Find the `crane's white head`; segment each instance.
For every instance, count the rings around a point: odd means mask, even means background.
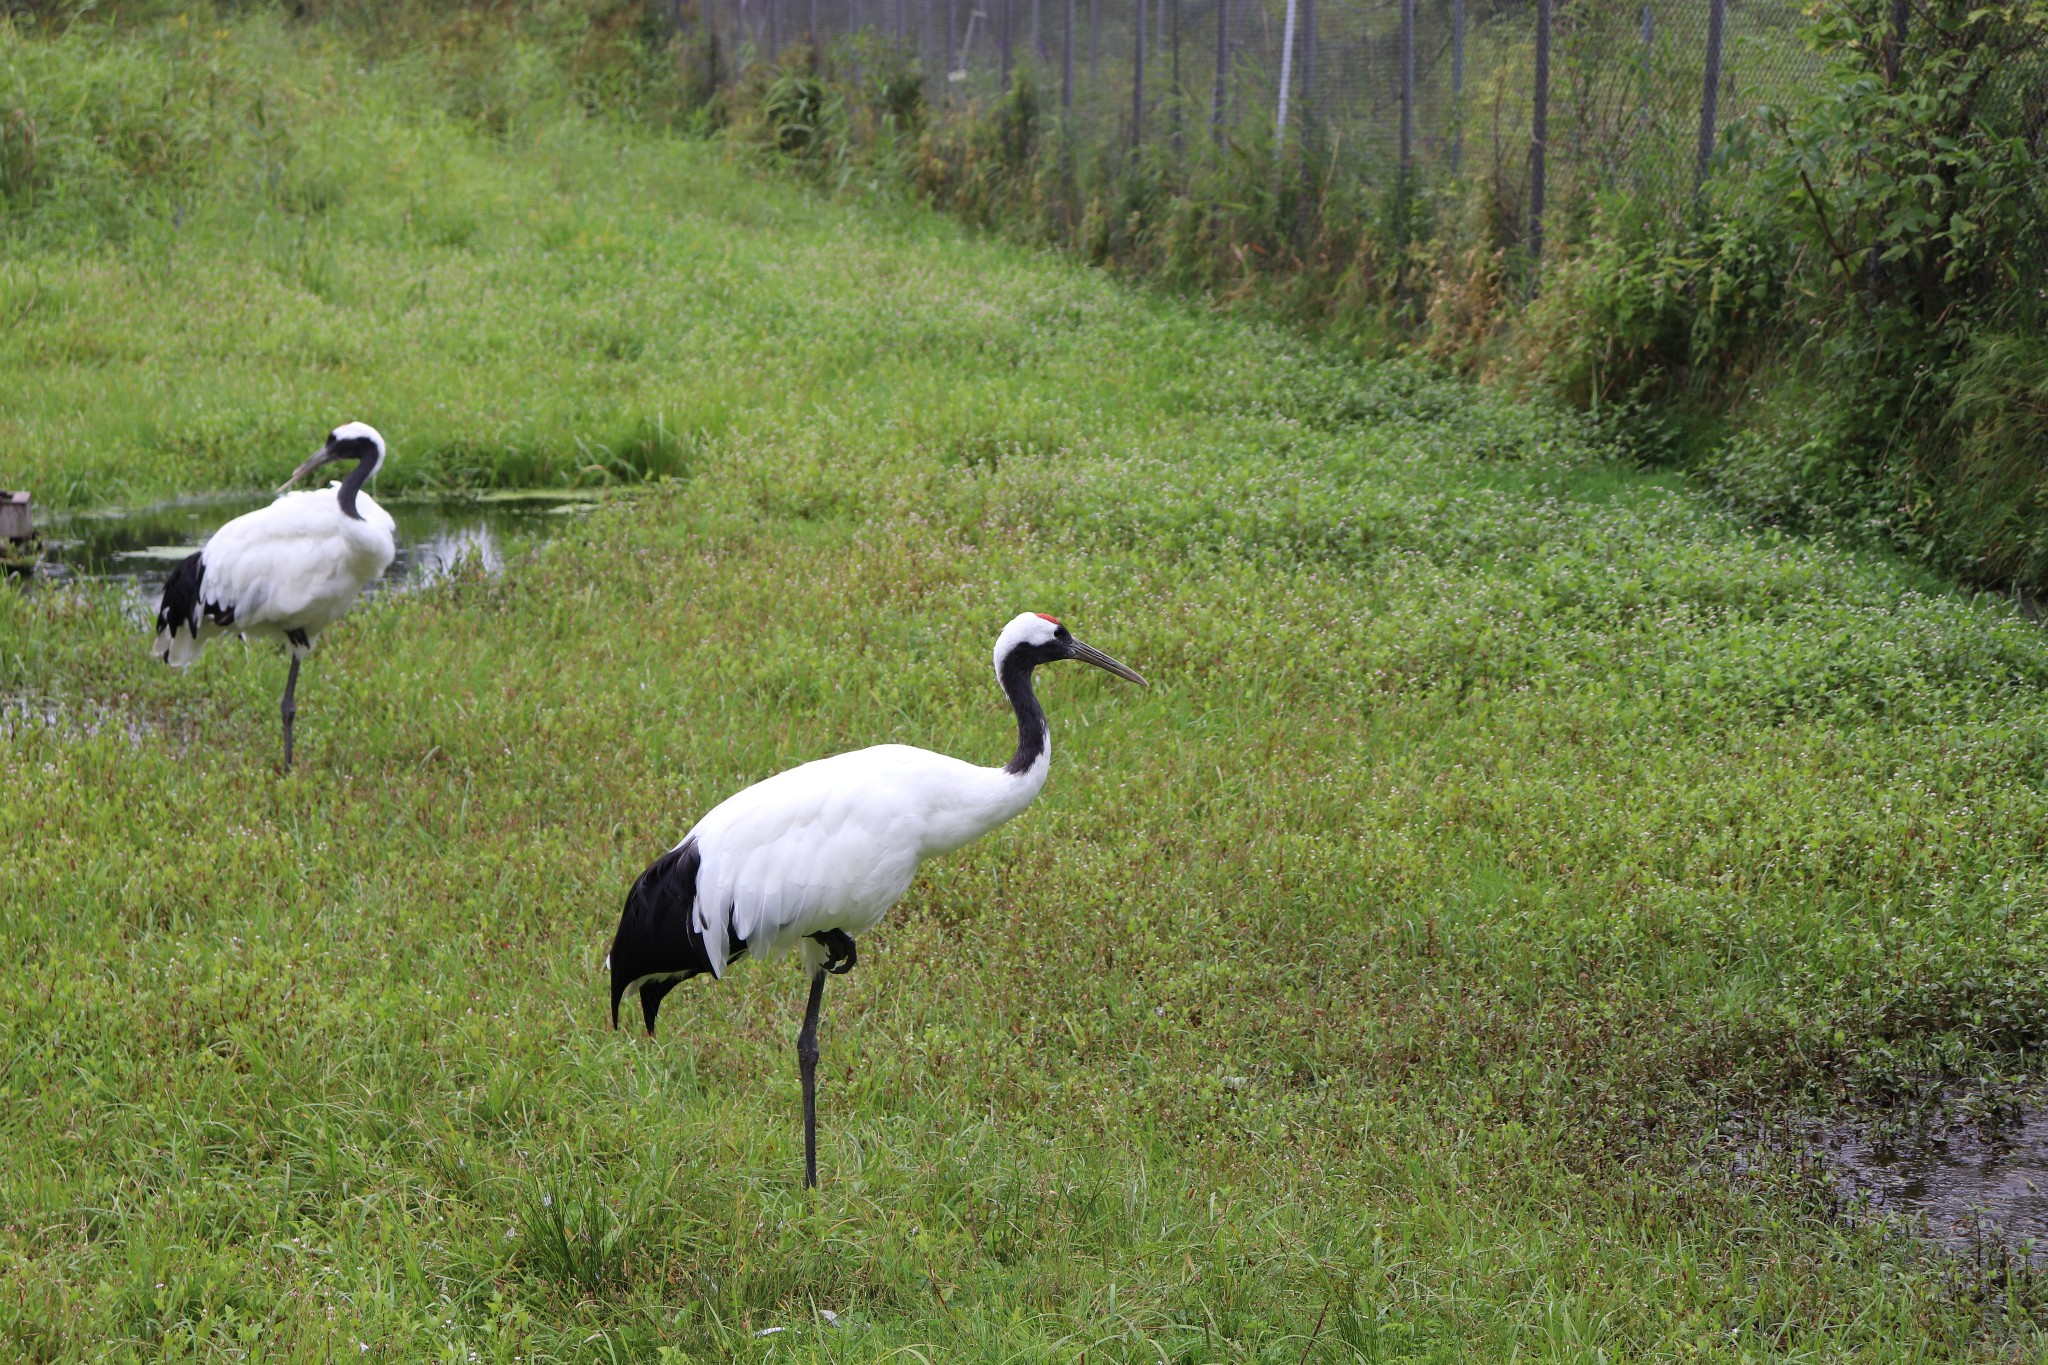
[[[365,423],[351,421],[331,430],[323,446],[296,469],[278,490],[281,494],[301,478],[324,465],[340,461],[357,461],[357,472],[350,481],[357,487],[381,468],[386,452],[385,441],[377,430]]]
[[[1012,619],[1000,634],[994,650],[994,662],[999,679],[1004,679],[1007,672],[1020,669],[1027,672],[1038,665],[1064,659],[1072,659],[1088,663],[1143,686],[1149,686],[1141,675],[1101,651],[1074,639],[1067,627],[1049,615],[1027,612]]]

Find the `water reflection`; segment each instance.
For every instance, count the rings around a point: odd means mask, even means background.
[[[273,501],[266,495],[182,500],[131,511],[79,514],[51,519],[41,527],[47,552],[30,581],[41,584],[99,580],[124,583],[137,604],[153,612],[169,572],[227,520]],[[566,518],[589,511],[597,502],[594,493],[497,495],[485,500],[378,499],[396,522],[397,553],[391,568],[368,591],[402,590],[430,583],[466,560],[476,560],[487,573],[499,573],[514,543],[543,538],[564,524]]]
[[[1902,1216],[1921,1222],[1927,1235],[1952,1249],[1965,1250],[1990,1241],[2024,1253],[2037,1265],[2048,1264],[2048,1108],[2025,1109],[2001,1122],[1962,1123],[1901,1136],[1882,1135],[1854,1124],[1836,1124],[1819,1135],[1823,1158],[1846,1192],[1858,1195],[1868,1216]]]

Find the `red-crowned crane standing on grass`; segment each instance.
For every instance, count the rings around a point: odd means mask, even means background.
[[[709,972],[715,978],[743,954],[768,960],[797,945],[812,981],[797,1047],[804,1107],[806,1187],[816,1186],[816,1036],[826,974],[844,974],[856,964],[856,941],[903,896],[922,860],[960,848],[1023,812],[1046,783],[1050,760],[1049,725],[1031,684],[1035,667],[1060,660],[1081,660],[1145,686],[1139,673],[1074,637],[1053,617],[1025,612],[1004,627],[993,650],[997,680],[1017,713],[1017,751],[1003,768],[986,768],[914,747],[884,744],[807,763],[759,782],[722,802],[638,878],[628,894],[608,959],[614,1029],[624,997],[637,993],[650,1036],[663,998],[679,980]]]
[[[352,421],[330,431],[323,446],[293,472],[272,504],[227,522],[195,553],[179,563],[166,583],[156,623],[155,656],[179,668],[195,661],[209,640],[224,633],[285,642],[292,657],[281,705],[285,771],[292,766],[296,684],[301,664],[319,633],[345,613],[363,587],[380,577],[395,556],[394,520],[361,488],[385,459],[385,441],[373,427]],[[338,483],[323,489],[286,493],[294,482],[325,464],[354,460],[354,468]]]

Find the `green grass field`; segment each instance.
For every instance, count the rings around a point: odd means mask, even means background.
[[[718,147],[560,117],[492,139],[368,107],[346,137],[355,173],[319,211],[239,220],[234,197],[78,247],[24,233],[0,259],[0,479],[77,507],[277,482],[338,419],[374,420],[395,447],[384,488],[622,480],[637,486],[493,580],[474,573],[365,606],[324,640],[300,687],[300,767],[277,775],[279,655],[222,644],[183,677],[149,662],[146,630],[110,591],[0,591],[0,1353],[24,1359],[1311,1361],[2020,1359],[2048,1358],[2040,1288],[1844,1221],[1793,1160],[1729,1165],[1724,1125],[1956,1077],[1999,1094],[2048,1038],[2048,637],[2006,609],[1830,549],[1746,531],[1676,482],[1619,469],[1567,419],[1403,367],[1371,368],[888,203],[835,202],[736,168]],[[1020,609],[1049,610],[1154,680],[1148,693],[1076,667],[1046,677],[1055,772],[1035,809],[926,873],[826,999],[820,1192],[804,1193],[794,1050],[803,981],[787,960],[675,993],[658,1040],[608,1030],[603,955],[629,880],[724,794],[796,761],[887,740],[1000,762],[1012,733],[987,657],[999,624]],[[319,88],[317,51],[286,76]]]

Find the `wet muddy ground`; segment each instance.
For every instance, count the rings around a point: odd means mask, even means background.
[[[1878,1125],[1841,1121],[1816,1129],[1808,1139],[1854,1218],[1892,1220],[1955,1251],[1973,1251],[1990,1242],[2041,1266],[2048,1266],[2048,1105],[2037,1105],[1993,1118],[1940,1121],[1895,1134]]]
[[[164,582],[173,568],[227,520],[273,501],[268,494],[219,496],[170,502],[138,509],[37,518],[40,555],[8,579],[33,591],[74,583],[111,582],[123,587],[129,613],[143,626],[153,619]],[[388,571],[367,593],[402,591],[429,583],[468,561],[494,574],[522,547],[538,542],[597,505],[600,494],[573,492],[498,494],[466,499],[378,499],[397,524],[397,554]],[[105,704],[40,696],[0,696],[0,741],[28,729],[55,729],[90,737],[110,728],[136,742],[150,727],[146,722]]]
[[[2022,1101],[1973,1099],[1947,1091],[1927,1110],[1913,1114],[1866,1112],[1824,1118],[1735,1120],[1724,1132],[1730,1173],[1740,1182],[1766,1176],[1762,1189],[1779,1188],[1767,1172],[1789,1166],[1801,1184],[1822,1190],[1835,1215],[1855,1224],[1881,1224],[1901,1235],[1922,1239],[1964,1257],[2048,1269],[2048,1098],[2037,1093]]]

